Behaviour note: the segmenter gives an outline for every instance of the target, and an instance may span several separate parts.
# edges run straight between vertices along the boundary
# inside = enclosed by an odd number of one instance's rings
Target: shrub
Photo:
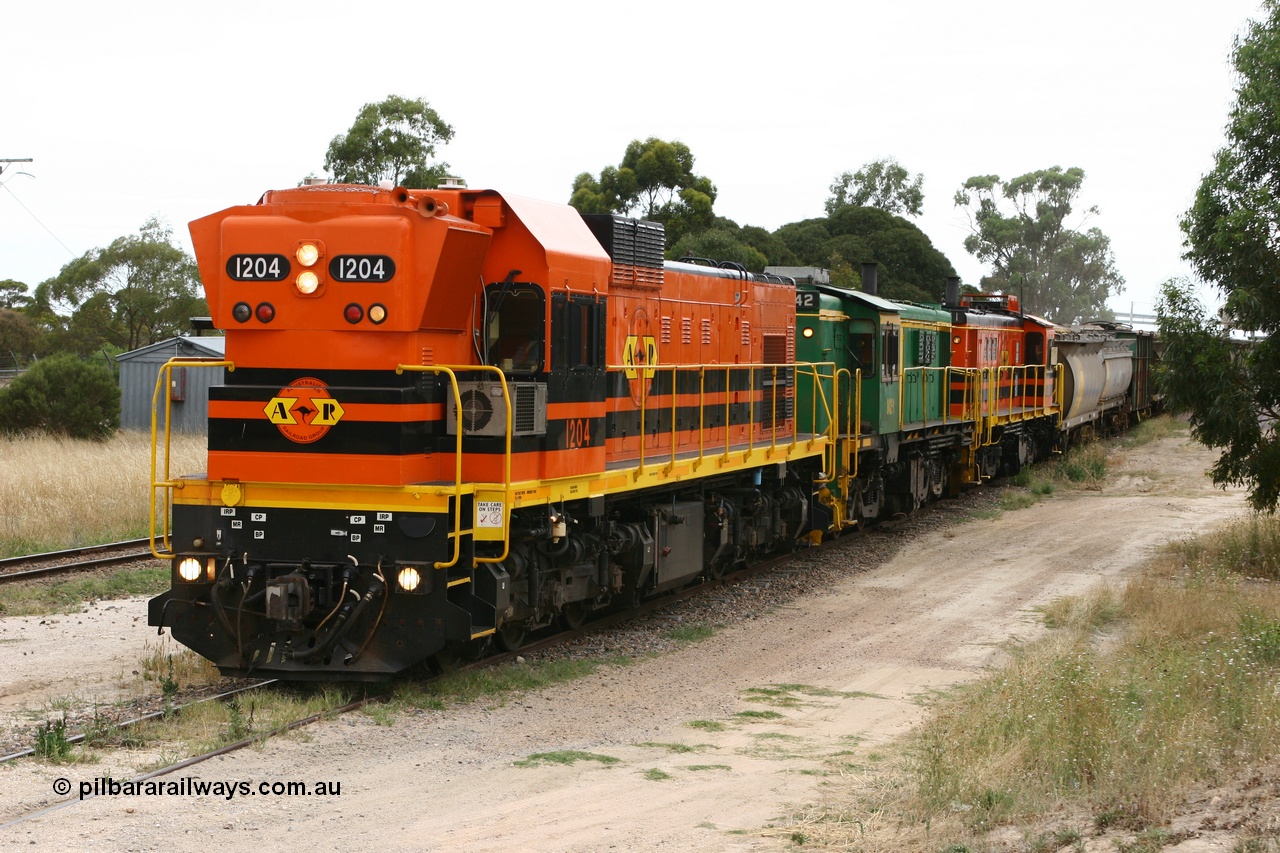
[[[0,431],[11,434],[40,432],[80,439],[105,440],[119,429],[120,392],[110,371],[105,367],[86,363],[71,354],[61,353],[39,361],[0,392]]]

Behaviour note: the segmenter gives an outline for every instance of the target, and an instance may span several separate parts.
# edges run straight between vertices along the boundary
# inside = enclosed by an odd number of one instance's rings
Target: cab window
[[[541,370],[546,352],[545,317],[545,299],[541,289],[532,284],[518,283],[496,283],[486,287],[485,354],[486,363],[496,366],[509,373],[533,373]]]
[[[887,381],[892,381],[897,379],[899,359],[899,327],[895,325],[884,325],[882,339],[882,378]]]

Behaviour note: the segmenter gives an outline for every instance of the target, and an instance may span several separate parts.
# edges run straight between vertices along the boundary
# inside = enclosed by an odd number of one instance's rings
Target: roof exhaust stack
[[[948,276],[945,280],[945,287],[944,306],[951,307],[960,305],[960,301],[959,297],[961,280],[959,276]]]
[[[874,262],[866,262],[861,265],[862,292],[874,296],[878,295],[878,265]]]

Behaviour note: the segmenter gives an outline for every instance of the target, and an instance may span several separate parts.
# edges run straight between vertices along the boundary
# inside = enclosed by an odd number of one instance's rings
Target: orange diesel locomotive
[[[212,320],[226,335],[226,381],[210,391],[208,471],[190,479],[159,474],[154,495],[172,506],[172,523],[157,540],[157,554],[173,562],[173,589],[151,601],[149,620],[233,675],[259,671],[292,678],[378,679],[490,636],[514,648],[527,631],[678,586],[790,544],[808,530],[813,488],[830,436],[796,433],[795,285],[733,269],[664,262],[662,226],[613,217],[583,217],[567,206],[462,188],[418,190],[328,185],[269,192],[255,205],[230,208],[190,224]]]

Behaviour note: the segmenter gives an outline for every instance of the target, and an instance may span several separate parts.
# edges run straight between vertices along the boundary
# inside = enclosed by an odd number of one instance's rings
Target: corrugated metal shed
[[[117,356],[120,372],[121,404],[121,429],[150,430],[153,393],[161,366],[173,357],[190,357],[220,359],[224,357],[225,341],[224,337],[183,337],[161,341]],[[174,369],[171,388],[173,431],[201,434],[207,430],[209,387],[223,382],[225,368],[188,367]]]

